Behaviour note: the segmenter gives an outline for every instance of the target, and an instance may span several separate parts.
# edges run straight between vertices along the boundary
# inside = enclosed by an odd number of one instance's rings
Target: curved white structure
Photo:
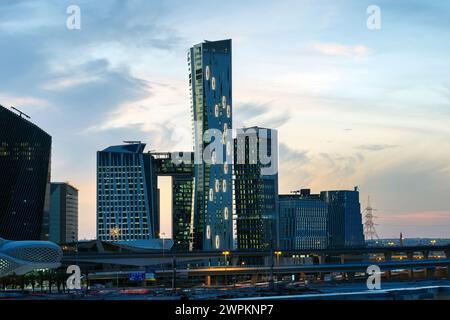
[[[54,243],[46,241],[13,241],[5,240],[0,238],[0,278],[11,274],[22,275],[36,269],[52,269],[60,266],[63,253],[60,247]]]

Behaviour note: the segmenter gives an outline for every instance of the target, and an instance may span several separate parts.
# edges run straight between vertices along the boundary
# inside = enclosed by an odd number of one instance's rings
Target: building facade
[[[321,249],[326,249],[328,245],[328,204],[320,199],[319,195],[311,195],[309,189],[303,189],[299,194],[279,195],[279,217],[280,249],[284,250]]]
[[[49,220],[49,240],[60,244],[73,243],[78,241],[78,189],[67,183],[51,183],[50,211]]]
[[[154,239],[159,236],[158,194],[154,160],[150,154],[144,152],[145,144],[138,142],[109,147],[102,151],[97,152],[97,239],[107,241],[138,241]]]
[[[237,237],[237,249],[265,249],[278,247],[277,223],[278,219],[278,173],[276,169],[270,172],[264,172],[264,168],[268,168],[274,163],[278,163],[276,130],[257,127],[238,129],[234,141],[234,164],[233,169],[234,175],[233,180],[235,203],[235,213]],[[263,160],[265,156],[270,158],[270,164]]]
[[[191,47],[188,54],[189,76],[189,82],[191,97],[191,107],[193,119],[193,136],[195,157],[193,219],[191,234],[194,235],[190,249],[210,250],[233,249],[232,192],[232,139],[231,135],[232,121],[232,49],[231,39],[221,41],[207,41]]]
[[[194,167],[194,156],[193,152],[183,152],[182,159],[174,159],[174,153],[151,153],[155,159],[157,176],[170,176],[172,180],[172,236],[174,244],[173,249],[179,251],[188,251],[191,240],[193,236],[191,232],[192,206],[193,189]],[[175,153],[180,155],[181,153]]]
[[[51,136],[35,125],[18,114],[0,106],[0,237],[10,240],[36,240],[48,238],[48,222],[50,187]]]
[[[359,199],[359,192],[356,187],[354,191],[348,191],[344,190],[338,191],[323,191],[319,197],[328,204],[328,218],[329,244],[330,248],[357,247],[361,247],[365,245],[363,230],[361,211]]]

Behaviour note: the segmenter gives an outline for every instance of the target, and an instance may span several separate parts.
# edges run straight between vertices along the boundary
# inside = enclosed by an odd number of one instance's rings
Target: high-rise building
[[[50,211],[49,220],[49,240],[56,243],[73,243],[78,241],[78,189],[67,183],[51,183]]]
[[[338,191],[323,191],[319,197],[328,204],[328,221],[329,245],[331,248],[358,247],[364,246],[364,238],[361,211],[359,199],[359,192],[356,187],[354,191],[348,191],[344,190]]]
[[[0,237],[10,240],[31,240],[48,239],[48,220],[50,185],[51,136],[34,124],[24,118],[25,114],[18,115],[0,105]]]
[[[231,39],[221,41],[206,41],[190,48],[188,56],[189,74],[189,81],[191,96],[191,105],[193,120],[194,149],[195,155],[194,191],[194,214],[191,232],[194,236],[192,245],[193,249],[213,250],[233,249],[232,194],[232,139],[231,135],[232,119],[232,49]]]
[[[109,147],[102,151],[97,152],[97,239],[107,241],[134,241],[156,239],[159,235],[158,195],[154,159],[150,154],[144,152],[145,144],[138,142]]]
[[[261,249],[276,248],[278,244],[277,230],[278,208],[278,174],[277,170],[278,158],[277,130],[258,127],[237,129],[234,141],[234,183],[235,209],[237,237],[237,249]]]
[[[285,250],[293,250],[326,249],[328,242],[327,228],[328,222],[328,204],[320,199],[320,195],[311,195],[309,189],[302,189],[298,194],[279,195],[279,225],[280,249]]]
[[[157,176],[170,176],[172,180],[172,236],[174,243],[174,249],[181,251],[188,251],[192,237],[191,232],[192,207],[194,164],[194,156],[193,152],[182,152],[184,160],[178,159],[174,159],[174,154],[180,155],[182,153],[172,153],[167,152],[163,153],[151,153],[155,159]]]

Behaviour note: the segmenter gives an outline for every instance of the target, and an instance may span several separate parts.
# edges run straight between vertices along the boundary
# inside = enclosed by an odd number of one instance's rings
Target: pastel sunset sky
[[[192,150],[188,76],[186,55],[189,47],[204,40],[233,39],[233,127],[258,125],[278,129],[280,146],[280,192],[286,193],[296,189],[309,187],[314,191],[360,187],[362,208],[366,205],[368,195],[377,211],[377,229],[380,237],[397,237],[401,231],[405,237],[450,237],[450,2],[417,0],[269,1],[254,0],[202,1],[168,0],[92,1],[70,0],[31,1],[1,0],[0,5],[0,105],[16,106],[31,116],[33,122],[53,136],[52,165],[52,181],[69,181],[80,190],[80,238],[94,238],[96,210],[95,161],[96,151],[126,140],[141,140],[147,143],[147,149],[161,151]],[[73,3],[81,8],[81,30],[66,29],[67,7]],[[369,30],[366,25],[368,6],[374,4],[381,8],[381,30]],[[169,210],[163,209],[163,231],[169,232]]]

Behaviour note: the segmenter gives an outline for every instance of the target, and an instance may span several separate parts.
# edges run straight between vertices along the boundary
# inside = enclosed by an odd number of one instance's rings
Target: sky
[[[313,191],[360,188],[362,208],[366,207],[368,196],[376,212],[376,227],[380,237],[398,237],[401,231],[405,237],[450,237],[450,227],[450,3],[442,1],[399,0],[395,1],[311,1],[217,0],[191,1],[106,0],[98,1],[59,0],[39,1],[1,0],[0,5],[0,105],[17,107],[31,116],[33,122],[52,135],[52,181],[68,181],[79,189],[79,236],[82,240],[95,238],[96,198],[96,151],[126,140],[140,140],[147,143],[147,150],[167,151],[192,149],[187,57],[188,48],[204,40],[233,39],[233,127],[257,125],[279,129],[280,156],[279,187],[282,193],[309,187]],[[81,29],[70,30],[66,26],[68,5],[80,6]],[[381,29],[372,30],[367,27],[369,5],[380,7]],[[163,231],[169,232],[169,210],[163,210]]]

